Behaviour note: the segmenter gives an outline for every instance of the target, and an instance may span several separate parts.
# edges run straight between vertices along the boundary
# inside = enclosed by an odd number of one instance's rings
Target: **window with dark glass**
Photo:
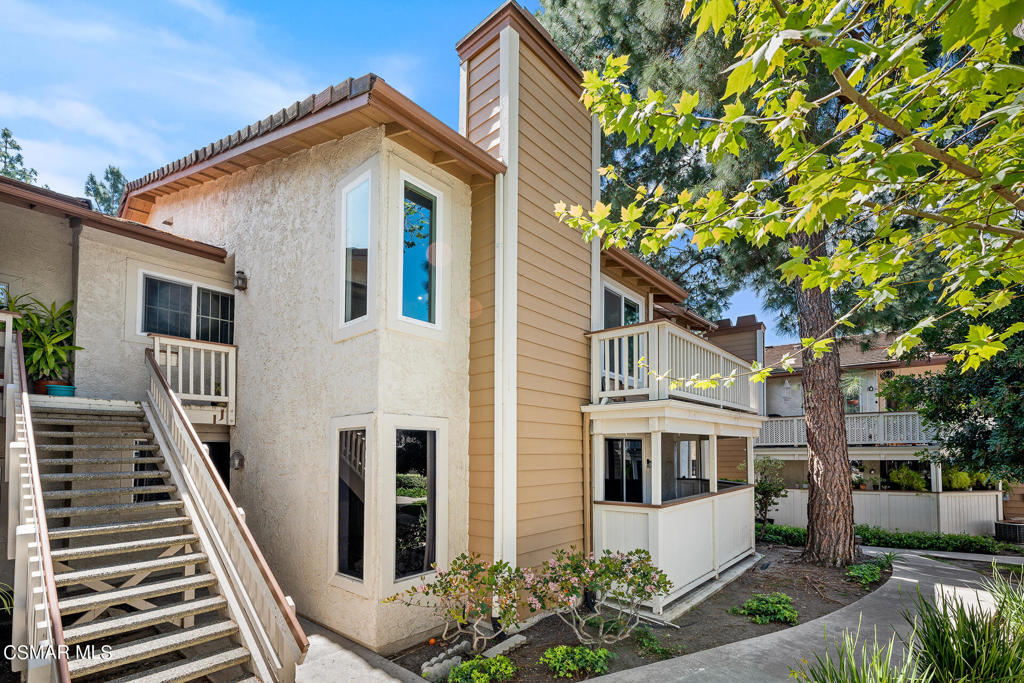
[[[337,572],[361,580],[363,577],[364,561],[365,462],[366,454],[366,429],[351,429],[339,431],[339,469],[337,515]]]
[[[233,339],[234,296],[229,294],[214,291],[202,288],[197,288],[197,303],[196,338],[200,340],[231,344]]]
[[[436,269],[434,261],[436,234],[436,199],[407,183],[404,189],[402,292],[402,314],[406,317],[430,323],[435,323],[436,298],[435,293]]]
[[[189,285],[168,281],[146,276],[144,281],[143,318],[143,332],[182,337],[191,338],[192,310],[192,287]]]
[[[400,579],[430,571],[436,559],[436,512],[435,507],[436,463],[436,432],[429,430],[396,430],[396,486],[395,563],[395,578]]]
[[[642,440],[635,439],[611,438],[605,440],[606,452],[605,477],[605,495],[604,500],[609,501],[643,503],[643,457]]]
[[[345,194],[345,237],[344,270],[345,274],[344,309],[344,322],[348,322],[364,317],[367,313],[368,257],[370,226],[370,180],[367,178]]]

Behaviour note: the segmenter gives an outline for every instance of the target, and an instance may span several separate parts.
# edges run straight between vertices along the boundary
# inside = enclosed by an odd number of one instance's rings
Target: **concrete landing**
[[[423,679],[385,658],[313,622],[300,618],[300,622],[311,644],[304,662],[296,668],[296,683],[332,683],[363,682],[384,683],[388,682],[423,683]]]

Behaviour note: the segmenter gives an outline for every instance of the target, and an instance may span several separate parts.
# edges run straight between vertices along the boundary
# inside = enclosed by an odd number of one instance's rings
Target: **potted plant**
[[[857,472],[852,475],[851,480],[852,484],[855,489],[863,490],[866,489],[866,485],[865,480],[863,474]]]
[[[879,490],[881,482],[880,476],[876,475],[868,477],[868,483],[870,483],[872,490]]]
[[[34,385],[35,393],[55,395],[73,396],[75,388],[70,381],[70,371],[73,364],[72,353],[82,349],[71,342],[74,333],[73,300],[58,307],[55,301],[48,306],[33,298],[29,304],[18,306],[22,317],[16,320],[15,325],[22,333],[26,370]]]
[[[865,376],[860,373],[848,373],[840,377],[840,386],[848,409],[847,412],[858,412],[860,402],[861,390],[865,380]]]

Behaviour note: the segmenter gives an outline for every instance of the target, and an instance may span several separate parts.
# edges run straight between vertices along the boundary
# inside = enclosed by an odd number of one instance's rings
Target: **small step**
[[[84,558],[123,554],[187,544],[198,544],[198,536],[194,534],[182,534],[182,535],[163,537],[89,546],[51,550],[52,559],[64,562],[71,560]]]
[[[177,620],[186,617],[212,612],[226,607],[228,601],[222,596],[216,595],[205,598],[133,612],[125,615],[86,623],[82,625],[65,629],[64,634],[65,643],[71,645],[95,639],[138,630],[154,625]]]
[[[149,520],[72,527],[50,527],[49,532],[49,538],[53,540],[94,536],[99,535],[127,533],[157,529],[190,526],[191,520],[187,517],[180,516]]]
[[[74,473],[49,473],[40,475],[40,481],[45,482],[60,482],[117,479],[162,479],[170,477],[170,472],[166,470],[145,470],[141,471],[127,470],[119,471],[82,472]]]
[[[149,669],[146,673],[140,676],[132,675],[116,679],[110,683],[181,683],[198,679],[221,670],[246,663],[250,658],[248,650],[243,647],[237,647],[210,655],[188,659],[181,662],[176,662],[153,669]],[[250,677],[244,680],[259,683],[258,678]]]
[[[144,561],[94,568],[54,573],[54,584],[59,587],[131,575],[143,572],[151,572],[194,565],[207,562],[207,555],[201,552],[197,552]]]
[[[114,420],[78,419],[66,417],[59,417],[37,416],[33,414],[32,419],[33,425],[38,424],[47,424],[67,426],[101,426],[105,428],[121,427],[126,428],[138,428],[147,426],[149,424],[144,420],[140,419]]]
[[[33,431],[36,438],[44,437],[53,438],[88,438],[92,439],[97,438],[134,439],[150,439],[155,435],[150,431],[129,432],[121,431]]]
[[[184,503],[180,500],[167,500],[165,501],[151,501],[136,503],[89,506],[73,506],[57,508],[47,508],[46,513],[47,518],[58,518],[100,514],[157,511],[165,509],[178,509],[183,507]]]
[[[75,451],[96,450],[119,451],[153,451],[158,449],[157,444],[141,444],[137,445],[127,444],[36,444],[36,451]]]
[[[130,642],[126,644],[114,647],[108,651],[106,657],[96,657],[85,659],[74,659],[69,662],[69,668],[72,678],[78,677],[110,669],[171,652],[194,646],[232,635],[239,629],[236,624],[228,619],[217,623],[198,627],[179,630]]]
[[[54,458],[39,458],[37,461],[40,466],[99,465],[127,463],[146,464],[146,463],[157,464],[165,462],[163,456],[142,456],[138,457],[124,456],[119,457],[113,456],[108,457]]]
[[[178,594],[188,591],[215,585],[218,581],[212,574],[204,573],[186,577],[177,577],[173,579],[138,585],[123,589],[118,589],[58,600],[58,606],[62,615],[81,613],[96,609],[118,605],[137,600],[145,600],[156,597]]]
[[[178,489],[173,485],[150,485],[146,486],[109,488],[49,490],[43,492],[43,498],[47,500],[63,500],[86,497],[158,493],[171,493]]]
[[[30,402],[33,415],[37,414],[44,415],[90,415],[123,417],[124,416],[144,416],[144,411],[139,407],[130,408],[126,406],[122,406],[105,408],[90,408],[83,406],[34,405]]]

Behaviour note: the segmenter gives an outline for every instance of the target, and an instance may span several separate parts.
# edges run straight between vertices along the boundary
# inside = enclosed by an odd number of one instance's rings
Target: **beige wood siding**
[[[469,60],[467,77],[466,116],[467,114],[466,137],[495,157],[499,157],[500,99],[499,68],[500,64],[499,41],[495,40]]]
[[[747,480],[746,463],[746,439],[739,437],[719,437],[717,442],[718,456],[718,479],[741,480]]]
[[[519,199],[517,380],[518,384],[517,561],[522,566],[533,566],[548,558],[554,548],[583,545],[584,519],[582,406],[589,397],[589,347],[584,336],[590,325],[590,248],[577,233],[559,223],[553,216],[553,205],[559,201],[589,205],[591,186],[591,119],[577,98],[528,45],[520,43],[519,136]]]
[[[1024,519],[1024,486],[1018,486],[1010,490],[1008,500],[1004,501],[1003,506],[1003,515],[1004,519],[1020,518]]]
[[[709,341],[721,348],[741,358],[750,362],[757,360],[757,331],[751,328],[750,330],[721,334],[709,334]]]

